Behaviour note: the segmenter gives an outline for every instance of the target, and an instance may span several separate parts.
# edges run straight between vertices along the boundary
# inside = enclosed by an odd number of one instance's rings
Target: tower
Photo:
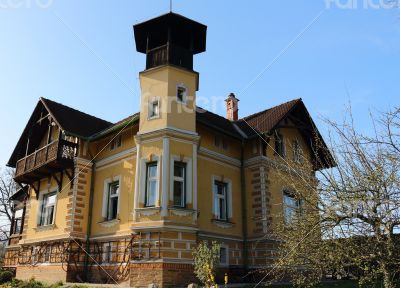
[[[135,138],[137,151],[136,160],[134,212],[133,232],[143,234],[156,232],[163,233],[175,224],[182,228],[181,233],[185,233],[194,239],[196,234],[197,216],[197,149],[199,137],[196,131],[196,122],[195,95],[199,85],[199,74],[193,70],[193,56],[206,50],[206,26],[175,13],[171,12],[135,25],[134,30],[137,51],[146,54],[146,65],[145,70],[139,73],[141,89],[141,104],[139,130]]]
[[[137,51],[146,54],[146,69],[140,73],[141,97],[141,116],[139,133],[144,133],[162,128],[171,128],[195,132],[195,95],[199,85],[199,74],[193,70],[193,56],[206,50],[206,26],[175,13],[170,12],[134,26],[134,31]]]

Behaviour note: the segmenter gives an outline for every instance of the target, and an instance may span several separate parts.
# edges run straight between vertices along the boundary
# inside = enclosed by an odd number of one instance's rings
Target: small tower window
[[[159,99],[155,98],[157,99],[153,99],[150,101],[149,110],[149,119],[158,118],[159,116]]]
[[[187,90],[186,87],[182,86],[178,86],[177,89],[177,101],[182,103],[186,103],[187,94]]]

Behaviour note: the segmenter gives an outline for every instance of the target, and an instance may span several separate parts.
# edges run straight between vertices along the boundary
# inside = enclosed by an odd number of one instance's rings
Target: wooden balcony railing
[[[65,164],[69,163],[73,163],[73,160],[76,155],[78,144],[63,140],[56,140],[31,154],[17,161],[16,168],[16,173],[15,178],[26,175],[26,174],[35,172],[35,170],[39,169],[51,163]]]
[[[147,52],[146,65],[146,69],[148,69],[162,65],[171,64],[183,67],[192,70],[193,68],[193,53],[189,50],[176,45],[171,44],[167,44],[150,50]]]

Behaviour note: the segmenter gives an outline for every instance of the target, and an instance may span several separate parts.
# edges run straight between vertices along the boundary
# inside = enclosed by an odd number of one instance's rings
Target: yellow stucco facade
[[[48,100],[41,100],[37,107],[43,106],[40,118],[47,110],[50,130],[38,128],[38,148],[25,148],[23,135],[12,158],[17,168],[16,179],[29,184],[28,199],[25,204],[23,227],[18,235],[20,240],[9,245],[6,260],[7,266],[16,268],[17,277],[28,278],[33,277],[53,282],[55,274],[64,281],[123,282],[137,288],[156,282],[160,287],[179,286],[194,280],[192,250],[201,240],[215,240],[221,243],[221,269],[238,278],[247,271],[273,262],[272,252],[276,247],[269,234],[275,221],[285,221],[284,191],[289,189],[285,167],[311,166],[308,178],[313,179],[316,168],[310,145],[312,139],[293,120],[307,110],[300,99],[272,108],[281,113],[279,117],[261,112],[273,126],[264,128],[263,119],[252,122],[258,114],[241,119],[227,119],[207,111],[196,111],[196,92],[199,86],[199,74],[190,68],[186,58],[173,63],[159,64],[164,53],[148,60],[147,66],[152,65],[139,74],[141,90],[140,113],[114,124],[72,111]],[[84,119],[85,130],[68,131],[57,116],[60,112]],[[47,264],[56,272],[52,276],[42,271]],[[32,157],[43,157],[43,162],[31,164]],[[166,61],[176,61],[172,53]],[[301,177],[293,177],[293,181],[302,181]],[[26,145],[34,145],[33,137]],[[148,57],[153,53],[147,46]]]

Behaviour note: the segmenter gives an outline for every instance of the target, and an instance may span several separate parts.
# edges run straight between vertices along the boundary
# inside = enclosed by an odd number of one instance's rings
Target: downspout
[[[241,191],[242,213],[242,224],[243,244],[242,251],[243,267],[245,271],[245,273],[247,273],[248,267],[248,259],[247,238],[247,216],[246,185],[245,177],[244,156],[245,144],[244,140],[242,140],[241,149],[241,169],[240,167],[241,174]]]
[[[89,271],[88,272],[89,264],[90,242],[91,229],[92,223],[93,205],[94,191],[95,177],[96,163],[90,152],[90,149],[87,150],[89,154],[92,159],[91,178],[90,184],[89,205],[88,218],[86,236],[86,245],[85,249],[86,251],[85,255],[84,268],[84,277],[87,283],[88,279]]]

